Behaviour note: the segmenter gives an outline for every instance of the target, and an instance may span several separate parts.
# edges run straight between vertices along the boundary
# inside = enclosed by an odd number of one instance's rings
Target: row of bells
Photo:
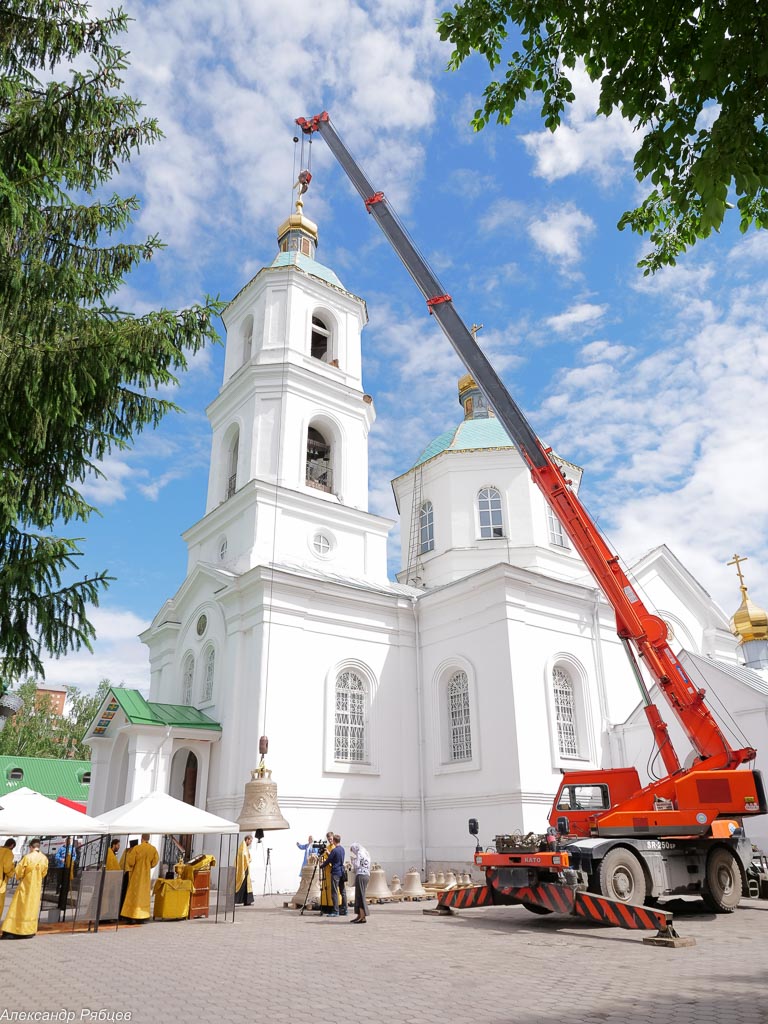
[[[446,872],[430,872],[427,883],[422,883],[419,871],[415,868],[409,869],[402,884],[397,874],[393,876],[390,887],[387,883],[384,869],[378,864],[373,864],[366,892],[366,898],[376,899],[425,898],[447,889],[470,886],[472,882],[469,873],[456,873],[450,870]],[[299,888],[291,901],[293,905],[301,906],[319,901],[321,878],[315,864],[316,858],[310,857],[307,864],[301,869],[301,880]],[[354,879],[349,865],[347,865],[349,879],[348,888],[354,892]]]

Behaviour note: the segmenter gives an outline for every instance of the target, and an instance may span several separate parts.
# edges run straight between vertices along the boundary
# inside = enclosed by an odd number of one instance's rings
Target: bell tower
[[[239,291],[223,312],[226,340],[223,386],[207,410],[213,433],[205,517],[184,535],[189,547],[189,570],[201,560],[240,572],[272,561],[326,566],[329,571],[386,581],[386,535],[392,523],[368,513],[368,434],[376,416],[372,399],[362,387],[361,332],[368,319],[364,300],[346,290],[335,273],[317,260],[318,226],[304,215],[301,197],[294,212],[277,228],[278,256]]]

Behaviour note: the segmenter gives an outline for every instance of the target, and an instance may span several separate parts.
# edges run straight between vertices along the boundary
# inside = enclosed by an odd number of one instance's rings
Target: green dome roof
[[[295,266],[310,274],[344,290],[342,283],[334,272],[314,259],[299,252],[291,251],[287,252],[280,252],[271,264],[272,269],[287,266]]]
[[[501,423],[494,417],[470,419],[462,421],[459,425],[444,432],[429,443],[415,463],[414,468],[445,451],[467,451],[483,449],[506,449],[515,447]]]

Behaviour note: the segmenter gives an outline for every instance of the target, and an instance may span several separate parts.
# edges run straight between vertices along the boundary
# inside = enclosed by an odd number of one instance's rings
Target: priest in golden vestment
[[[111,841],[109,848],[107,851],[105,866],[106,870],[122,870],[120,862],[117,855],[120,847],[120,840],[116,838]]]
[[[149,834],[143,834],[140,843],[127,851],[125,858],[125,869],[128,873],[128,885],[120,913],[121,917],[134,921],[142,921],[150,918],[151,870],[158,864],[159,856],[157,849],[149,843]]]
[[[33,839],[29,845],[29,853],[21,859],[15,870],[15,875],[19,885],[12,899],[8,913],[2,924],[2,939],[32,938],[37,932],[43,881],[48,871],[48,859],[40,850],[40,839]]]
[[[252,843],[252,835],[246,835],[238,848],[236,859],[235,904],[250,906],[255,902],[252,890],[252,882],[250,869],[251,861],[251,854],[250,847]]]
[[[3,912],[8,879],[14,874],[15,864],[13,852],[17,842],[10,837],[0,849],[0,919]]]

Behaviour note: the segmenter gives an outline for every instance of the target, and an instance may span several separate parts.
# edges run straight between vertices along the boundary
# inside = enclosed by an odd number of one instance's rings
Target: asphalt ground
[[[768,901],[744,900],[733,915],[708,914],[699,902],[670,901],[678,934],[695,939],[695,946],[673,949],[644,945],[641,933],[602,927],[575,918],[534,916],[520,907],[471,909],[449,918],[423,915],[435,901],[372,906],[367,925],[350,927],[351,917],[331,919],[282,907],[286,896],[257,897],[253,908],[238,909],[235,921],[151,921],[143,925],[101,929],[98,934],[41,934],[31,940],[0,942],[0,1020],[131,1021],[135,1024],[175,1021],[274,1024],[317,1021],[328,1024],[561,1024],[565,1021],[640,1022],[647,1024],[768,1024]]]

